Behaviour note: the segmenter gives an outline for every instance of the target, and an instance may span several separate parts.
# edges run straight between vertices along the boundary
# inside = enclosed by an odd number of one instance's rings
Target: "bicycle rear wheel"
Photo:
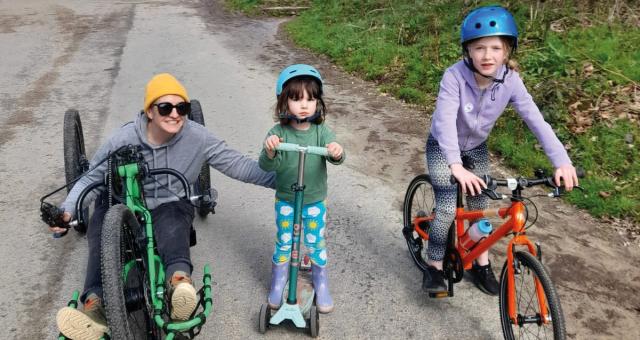
[[[207,190],[211,188],[210,171],[209,164],[205,162],[202,166],[201,170],[199,174],[198,179],[194,186],[195,195],[201,195]],[[201,106],[198,100],[193,99],[190,101],[191,105],[191,113],[189,118],[200,125],[205,126],[204,118]],[[198,207],[198,215],[203,218],[207,216],[210,211],[206,207],[202,205]]]
[[[136,235],[141,228],[132,212],[125,205],[119,204],[110,208],[106,214],[104,219],[101,238],[101,253],[103,294],[107,319],[112,339],[160,339],[160,333],[155,327],[155,323],[152,319],[152,311],[149,286],[143,251],[136,242]]]
[[[507,262],[503,267],[500,280],[500,290],[499,301],[502,327],[505,339],[566,339],[565,323],[560,302],[549,275],[539,260],[528,252],[519,251],[514,254],[514,265],[515,299],[517,319],[517,324],[512,323],[508,310],[509,293],[507,287]],[[543,323],[540,314],[539,305],[536,293],[536,280],[540,282],[545,295],[548,323]]]
[[[420,236],[416,230],[417,227],[428,234],[430,226],[430,220],[433,220],[435,209],[435,198],[429,175],[423,174],[415,177],[411,182],[406,193],[403,205],[403,227],[402,232],[406,240],[408,248],[412,258],[417,266],[423,271],[427,268],[426,260],[427,241]],[[426,221],[415,223],[415,219],[419,217],[428,217]]]

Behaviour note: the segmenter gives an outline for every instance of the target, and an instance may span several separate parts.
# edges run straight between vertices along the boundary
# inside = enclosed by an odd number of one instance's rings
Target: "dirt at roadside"
[[[533,199],[539,211],[537,225],[529,231],[532,239],[541,242],[544,262],[550,272],[560,296],[567,324],[567,331],[570,339],[640,339],[640,238],[633,238],[629,231],[638,230],[638,226],[624,226],[594,219],[590,215],[559,200],[542,197]],[[312,64],[319,68],[327,84],[328,122],[335,130],[349,155],[349,161],[344,164],[365,174],[383,179],[396,193],[395,197],[388,198],[389,208],[400,210],[406,187],[414,176],[425,171],[424,146],[430,113],[380,93],[373,83],[363,81],[342,71],[326,59],[295,47],[281,29],[277,40],[268,43],[268,54],[261,55],[261,61],[272,67],[275,73],[288,64],[300,62]],[[227,13],[212,1],[206,1],[212,16],[217,20],[219,29],[233,30],[233,27],[248,25],[257,20]],[[501,167],[499,157],[493,157],[492,168],[495,175],[516,175]],[[504,244],[499,244],[493,252],[493,262],[501,265],[504,260]],[[530,195],[543,193],[539,191]]]

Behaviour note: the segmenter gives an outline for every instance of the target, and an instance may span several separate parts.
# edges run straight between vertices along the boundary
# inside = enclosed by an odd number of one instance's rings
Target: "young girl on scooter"
[[[281,72],[276,85],[277,104],[275,110],[275,119],[278,123],[268,133],[259,160],[259,165],[264,171],[276,171],[276,200],[275,204],[277,235],[272,262],[272,276],[268,301],[270,307],[275,309],[280,307],[284,287],[288,279],[290,255],[292,242],[291,233],[294,217],[294,193],[291,186],[296,182],[298,171],[298,159],[296,154],[275,151],[276,147],[282,142],[311,146],[327,147],[330,157],[311,156],[307,159],[305,169],[305,194],[302,214],[304,231],[304,241],[311,263],[313,284],[316,294],[316,302],[319,313],[330,313],[334,306],[328,287],[328,280],[326,268],[327,256],[325,237],[326,231],[327,161],[333,164],[341,164],[345,158],[342,146],[336,142],[335,133],[324,123],[326,106],[323,100],[322,81],[320,73],[312,66],[297,63],[286,68]]]
[[[435,218],[429,231],[428,258],[429,266],[423,277],[423,291],[434,292],[446,290],[442,269],[448,230],[455,217],[456,199],[456,186],[451,184],[450,177],[454,175],[467,197],[469,210],[487,209],[489,199],[480,191],[487,186],[479,176],[489,173],[489,162],[486,140],[496,121],[508,104],[512,105],[537,138],[554,167],[556,185],[560,185],[561,177],[567,190],[578,184],[576,172],[562,144],[542,115],[522,82],[515,62],[509,59],[518,46],[518,34],[516,24],[512,16],[505,8],[497,6],[476,8],[464,19],[461,29],[461,40],[463,59],[447,69],[443,76],[426,146],[426,160],[435,196]],[[470,270],[476,285],[489,295],[497,295],[499,288],[489,261],[488,252],[484,252]]]

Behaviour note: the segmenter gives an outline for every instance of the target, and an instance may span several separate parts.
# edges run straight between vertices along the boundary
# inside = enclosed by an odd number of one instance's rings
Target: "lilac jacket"
[[[522,80],[516,71],[510,70],[503,84],[496,83],[483,90],[478,88],[473,72],[461,61],[447,69],[443,76],[431,125],[430,133],[437,141],[447,160],[447,164],[462,163],[460,152],[471,150],[485,141],[494,126],[496,121],[503,112],[510,102],[538,140],[554,167],[571,164],[566,151],[548,123],[544,120],[542,115],[524,85]],[[502,66],[498,73],[501,78],[506,66]]]

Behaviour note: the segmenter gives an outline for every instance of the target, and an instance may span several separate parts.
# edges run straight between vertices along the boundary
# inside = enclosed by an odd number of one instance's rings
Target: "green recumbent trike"
[[[204,164],[198,180],[194,185],[195,196],[191,196],[190,186],[186,178],[176,170],[167,168],[149,169],[137,145],[123,146],[104,160],[109,164],[105,179],[90,185],[82,191],[76,204],[76,219],[66,224],[62,221],[62,210],[44,200],[64,188],[69,188],[89,169],[85,155],[82,129],[78,111],[70,110],[65,113],[64,135],[65,173],[68,184],[41,198],[42,219],[49,225],[72,227],[81,233],[86,231],[88,210],[83,202],[93,190],[107,189],[110,207],[104,218],[101,239],[101,271],[103,286],[103,297],[109,331],[102,339],[173,339],[177,337],[191,339],[198,335],[212,309],[211,277],[209,265],[204,266],[202,288],[198,291],[199,303],[190,320],[171,322],[164,267],[155,247],[151,212],[147,209],[142,190],[144,179],[159,175],[169,175],[177,178],[182,185],[183,195],[178,199],[187,200],[196,206],[198,214],[202,217],[214,212],[216,193],[211,187],[208,164]],[[204,125],[201,108],[197,100],[192,100],[192,112],[189,118]],[[79,292],[75,291],[68,305],[73,308],[77,308]],[[196,245],[195,230],[191,228],[191,246]],[[67,339],[61,333],[58,339]]]

